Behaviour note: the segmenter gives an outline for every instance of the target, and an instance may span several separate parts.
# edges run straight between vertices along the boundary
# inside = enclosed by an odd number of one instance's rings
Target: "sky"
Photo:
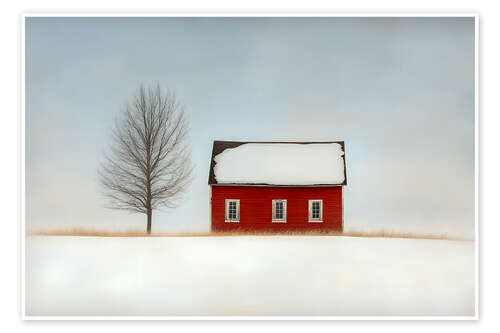
[[[344,188],[344,230],[412,232],[474,237],[474,18],[339,18],[105,18],[52,18],[32,17],[26,19],[25,58],[26,77],[25,134],[26,225],[28,230],[86,228],[115,230],[146,229],[145,215],[107,209],[98,183],[97,168],[109,144],[110,129],[125,104],[131,100],[141,85],[160,85],[173,91],[184,105],[190,125],[189,139],[194,167],[194,178],[179,207],[153,213],[153,232],[203,232],[210,231],[208,174],[213,140],[260,141],[345,141],[348,186]]]

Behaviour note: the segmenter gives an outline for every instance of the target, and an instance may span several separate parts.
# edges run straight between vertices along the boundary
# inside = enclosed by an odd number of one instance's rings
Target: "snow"
[[[146,238],[52,237],[32,236],[26,239],[26,312],[28,316],[65,315],[294,315],[474,315],[474,243],[465,241],[333,237],[166,237]]]
[[[344,153],[340,144],[336,143],[312,144],[263,144],[247,143],[234,148],[226,149],[215,157],[216,164],[214,168],[215,177],[218,183],[249,183],[253,184],[260,183],[275,185],[313,185],[317,184],[336,185],[344,182],[344,164],[343,157]]]

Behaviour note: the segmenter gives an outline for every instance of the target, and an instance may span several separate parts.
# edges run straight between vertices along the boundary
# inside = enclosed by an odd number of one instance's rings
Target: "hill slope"
[[[474,242],[460,241],[382,238],[318,237],[216,237],[122,238],[29,236],[26,243],[26,313],[31,316],[46,315],[285,315],[474,315]]]

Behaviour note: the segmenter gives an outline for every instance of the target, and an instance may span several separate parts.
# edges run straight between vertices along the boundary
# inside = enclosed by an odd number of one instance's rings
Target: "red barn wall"
[[[212,231],[271,231],[292,230],[296,231],[319,230],[334,230],[341,231],[343,226],[342,201],[342,186],[322,187],[279,187],[257,186],[211,186],[211,223]],[[272,218],[272,199],[287,199],[287,219],[286,223],[271,222]],[[225,199],[240,199],[240,223],[225,222]],[[323,222],[308,222],[308,201],[314,199],[323,199]]]

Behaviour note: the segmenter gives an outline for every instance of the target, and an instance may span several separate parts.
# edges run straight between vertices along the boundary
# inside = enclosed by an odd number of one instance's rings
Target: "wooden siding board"
[[[245,230],[250,231],[323,230],[336,230],[341,231],[343,226],[342,219],[342,186],[322,187],[262,187],[240,186],[212,186],[211,191],[212,196],[211,215],[213,231]],[[228,198],[240,200],[240,223],[225,223],[225,200]],[[309,199],[323,199],[323,223],[308,223],[308,203]],[[272,199],[282,199],[287,200],[287,218],[286,223],[272,223]]]

